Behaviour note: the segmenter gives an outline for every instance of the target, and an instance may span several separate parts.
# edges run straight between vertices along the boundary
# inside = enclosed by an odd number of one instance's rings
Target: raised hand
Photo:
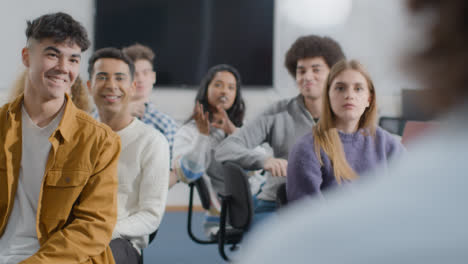
[[[203,109],[203,105],[201,104],[197,101],[194,110],[193,117],[196,123],[197,128],[200,133],[205,135],[209,135],[210,131],[210,127],[209,114],[208,112],[205,113]]]
[[[144,102],[139,101],[137,102],[131,102],[129,106],[131,110],[131,115],[135,117],[142,118],[145,112],[146,107]]]
[[[213,121],[211,124],[211,126],[221,129],[227,134],[229,135],[233,133],[237,128],[232,122],[229,118],[226,111],[225,110],[221,105],[217,105],[216,110],[217,108],[217,112],[213,114]]]

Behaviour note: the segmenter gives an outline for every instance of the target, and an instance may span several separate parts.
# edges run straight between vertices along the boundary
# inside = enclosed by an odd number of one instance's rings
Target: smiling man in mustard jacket
[[[75,107],[66,92],[74,82],[79,72],[81,53],[89,47],[89,41],[85,29],[69,15],[62,13],[55,13],[42,16],[28,23],[26,32],[27,45],[22,51],[22,60],[27,69],[28,78],[24,93],[12,102],[0,108],[0,263],[115,263],[108,245],[116,222],[117,163],[120,152],[120,139],[108,126],[95,121],[85,113]]]

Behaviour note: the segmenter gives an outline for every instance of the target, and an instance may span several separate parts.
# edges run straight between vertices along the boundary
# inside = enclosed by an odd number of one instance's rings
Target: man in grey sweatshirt
[[[322,91],[330,69],[334,64],[345,57],[339,44],[331,38],[312,35],[299,37],[288,50],[285,59],[285,65],[288,71],[295,80],[300,92],[298,96],[280,101],[267,108],[263,113],[227,138],[216,148],[215,159],[221,162],[228,161],[235,162],[245,169],[254,170],[263,169],[268,172],[265,184],[258,195],[254,205],[254,211],[256,215],[263,213],[269,213],[276,210],[276,190],[285,180],[289,150],[297,140],[310,131],[320,115],[322,104]],[[263,143],[268,143],[273,150],[273,157],[255,152],[252,149]]]

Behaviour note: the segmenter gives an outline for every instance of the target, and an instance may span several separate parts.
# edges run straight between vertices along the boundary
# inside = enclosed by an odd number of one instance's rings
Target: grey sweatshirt
[[[265,161],[268,157],[268,154],[263,154],[253,151],[254,148],[264,143],[268,143],[273,150],[273,154],[275,158],[288,159],[289,152],[295,142],[307,133],[311,131],[312,127],[315,123],[311,114],[309,113],[304,104],[304,99],[302,95],[289,99],[281,100],[270,107],[255,119],[245,125],[223,141],[216,147],[215,158],[218,162],[232,161],[238,164],[245,169],[253,170],[262,169]],[[267,173],[266,183],[258,197],[259,199],[273,201],[276,199],[276,191],[279,185],[286,181],[286,177],[274,177]]]

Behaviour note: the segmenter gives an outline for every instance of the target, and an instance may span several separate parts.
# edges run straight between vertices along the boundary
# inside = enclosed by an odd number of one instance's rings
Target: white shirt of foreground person
[[[305,200],[293,206],[252,234],[239,263],[246,264],[269,263],[320,263],[324,264],[363,263],[425,263],[468,263],[468,211],[465,206],[468,199],[468,123],[465,118],[468,113],[468,103],[456,115],[441,124],[441,129],[434,134],[422,139],[415,145],[409,147],[404,159],[397,163],[387,177],[381,177],[374,181],[367,182],[352,190],[336,193],[325,202],[316,200]]]

